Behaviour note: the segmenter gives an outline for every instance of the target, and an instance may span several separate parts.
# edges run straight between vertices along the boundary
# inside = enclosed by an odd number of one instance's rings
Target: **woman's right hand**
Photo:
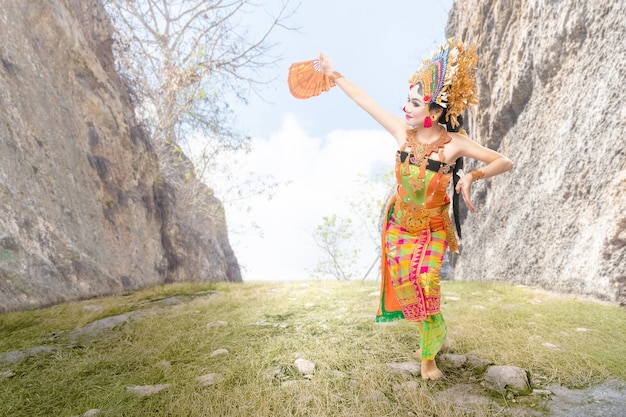
[[[333,68],[331,60],[328,56],[322,53],[320,53],[318,58],[320,67],[323,72],[327,75],[328,75],[332,74],[333,70]]]

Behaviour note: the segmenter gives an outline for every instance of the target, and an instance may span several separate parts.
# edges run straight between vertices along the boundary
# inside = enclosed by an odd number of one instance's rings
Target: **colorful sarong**
[[[452,139],[442,133],[443,141],[437,141],[438,150],[415,141],[416,131],[408,131],[407,142],[411,148],[411,152],[406,152],[404,144],[396,154],[396,164],[395,171],[397,183],[396,193],[388,202],[382,236],[382,273],[380,301],[376,322],[384,322],[404,318],[418,323],[420,334],[422,359],[433,359],[445,340],[447,332],[444,319],[440,312],[440,296],[439,275],[444,254],[448,246],[453,252],[458,252],[458,246],[448,211],[450,200],[447,192],[453,173],[452,166],[444,163],[443,146]],[[439,160],[428,159],[436,150],[439,154]],[[419,150],[417,155],[412,152]]]
[[[416,234],[410,234],[403,227],[396,224],[392,219],[387,223],[386,240],[386,260],[392,287],[405,319],[420,322],[440,311],[440,299],[439,274],[444,253],[447,246],[445,230],[433,232],[428,228]]]
[[[410,233],[403,227],[397,223],[392,213],[384,226],[383,241],[383,268],[380,303],[376,321],[383,322],[404,318],[410,321],[418,321],[422,359],[433,359],[445,341],[447,333],[445,321],[440,311],[440,288],[439,275],[444,254],[447,247],[447,238],[445,230],[432,231],[428,228],[417,233]]]

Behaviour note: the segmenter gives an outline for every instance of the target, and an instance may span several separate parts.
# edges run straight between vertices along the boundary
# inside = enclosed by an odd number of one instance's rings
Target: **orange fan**
[[[318,60],[309,60],[292,64],[289,68],[288,79],[288,83],[291,94],[295,97],[301,99],[306,99],[320,94],[327,91],[336,84],[322,71]]]

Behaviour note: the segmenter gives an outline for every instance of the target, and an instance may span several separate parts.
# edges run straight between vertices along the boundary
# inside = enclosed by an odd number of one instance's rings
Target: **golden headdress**
[[[417,84],[421,84],[428,115],[428,105],[435,103],[442,107],[447,109],[446,121],[450,121],[453,128],[459,125],[457,118],[469,105],[478,103],[478,96],[474,73],[477,63],[476,45],[473,45],[467,50],[462,43],[450,39],[432,57],[425,60],[420,68],[410,79],[411,88]],[[430,123],[430,118],[425,119],[425,126]]]

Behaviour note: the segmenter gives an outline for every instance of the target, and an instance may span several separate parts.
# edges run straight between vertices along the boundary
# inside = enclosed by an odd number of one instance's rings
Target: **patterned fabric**
[[[449,245],[452,250],[457,251],[456,238],[448,215],[449,199],[446,191],[451,179],[449,167],[444,164],[433,164],[432,160],[423,161],[420,166],[405,163],[412,158],[402,159],[400,153],[396,165],[396,175],[398,183],[398,191],[388,204],[386,220],[383,227],[382,240],[382,274],[380,300],[376,321],[383,322],[404,318],[411,321],[421,322],[430,321],[432,317],[440,313],[440,298],[439,275],[444,254]],[[401,217],[414,214],[402,208],[413,206],[430,213],[425,227],[420,230],[407,229],[407,222]]]
[[[397,225],[393,220],[388,222],[386,243],[387,263],[390,273],[390,279],[397,299],[401,307],[405,319],[412,321],[423,321],[429,316],[437,314],[440,310],[439,272],[447,244],[445,231],[432,232],[429,228],[416,235],[408,233],[402,226]]]
[[[446,340],[447,334],[447,328],[445,324],[445,321],[441,313],[435,314],[437,315],[427,317],[427,319],[418,323],[420,338],[421,359],[430,360],[434,359]]]

